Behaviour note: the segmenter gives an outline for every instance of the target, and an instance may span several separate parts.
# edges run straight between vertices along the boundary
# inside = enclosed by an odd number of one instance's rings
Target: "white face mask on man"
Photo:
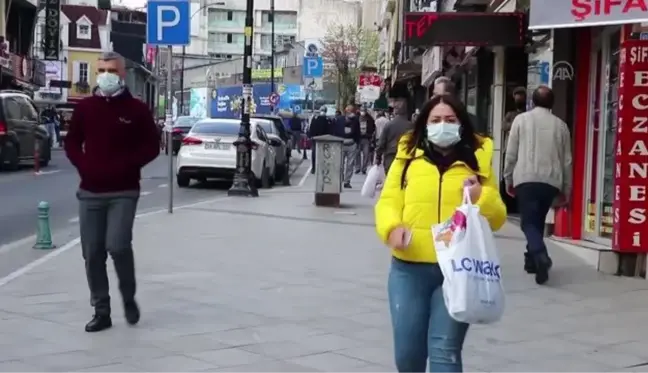
[[[441,148],[448,148],[458,143],[461,139],[460,131],[461,127],[459,123],[444,122],[437,123],[429,123],[427,126],[427,139],[433,144]]]
[[[102,93],[106,95],[111,95],[115,93],[121,89],[123,84],[122,83],[121,78],[117,75],[113,73],[108,72],[105,72],[97,74],[97,84]]]

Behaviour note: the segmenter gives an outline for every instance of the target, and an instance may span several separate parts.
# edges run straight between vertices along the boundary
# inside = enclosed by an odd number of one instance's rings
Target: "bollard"
[[[50,208],[48,203],[44,201],[41,201],[38,206],[37,234],[37,238],[36,243],[32,248],[39,249],[52,249],[56,247],[53,245],[52,241],[49,218],[49,210]]]

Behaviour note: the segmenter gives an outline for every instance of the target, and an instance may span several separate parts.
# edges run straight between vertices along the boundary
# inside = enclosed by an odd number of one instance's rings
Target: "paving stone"
[[[386,287],[391,255],[377,239],[373,227],[373,201],[361,198],[355,189],[342,195],[347,208],[321,209],[312,206],[311,183],[301,189],[276,189],[256,199],[229,199],[197,208],[178,210],[172,215],[153,215],[136,222],[135,242],[138,268],[138,298],[144,314],[138,326],[128,327],[123,318],[114,270],[109,266],[114,312],[114,328],[100,333],[85,333],[82,328],[92,315],[82,261],[77,249],[65,252],[0,288],[0,371],[203,371],[278,372],[315,371],[394,371],[392,337]],[[522,269],[523,238],[518,228],[508,223],[497,235],[507,294],[507,312],[498,324],[471,327],[464,346],[464,371],[641,371],[644,367],[624,368],[648,360],[648,326],[644,317],[648,304],[648,281],[601,275],[578,258],[547,242],[554,263],[549,284],[540,287]],[[353,211],[355,215],[334,214],[338,210]],[[286,241],[286,226],[291,240]]]

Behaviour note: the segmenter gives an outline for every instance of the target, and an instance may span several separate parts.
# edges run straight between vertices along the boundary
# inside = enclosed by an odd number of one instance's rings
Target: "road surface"
[[[54,243],[60,246],[78,236],[78,206],[75,194],[79,181],[75,168],[71,165],[62,151],[55,151],[50,166],[43,169],[41,175],[35,175],[32,168],[26,167],[16,172],[0,172],[0,277],[5,275],[43,255],[46,251],[30,249],[35,241],[35,232],[37,217],[37,206],[40,201],[47,201],[50,205],[50,221]],[[138,214],[167,208],[169,192],[168,167],[168,158],[162,155],[142,170],[141,195],[138,207]],[[174,206],[191,204],[224,196],[231,183],[219,182],[210,182],[205,184],[194,184],[190,187],[180,189],[174,183]]]

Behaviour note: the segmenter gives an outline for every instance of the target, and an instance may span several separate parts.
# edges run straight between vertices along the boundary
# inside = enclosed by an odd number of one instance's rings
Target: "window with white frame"
[[[85,83],[89,83],[89,66],[87,62],[79,62],[78,67],[79,65],[78,73],[78,77],[79,81],[77,82]]]
[[[85,39],[87,40],[91,39],[91,26],[86,24],[78,24],[77,27],[77,38],[81,39]]]

